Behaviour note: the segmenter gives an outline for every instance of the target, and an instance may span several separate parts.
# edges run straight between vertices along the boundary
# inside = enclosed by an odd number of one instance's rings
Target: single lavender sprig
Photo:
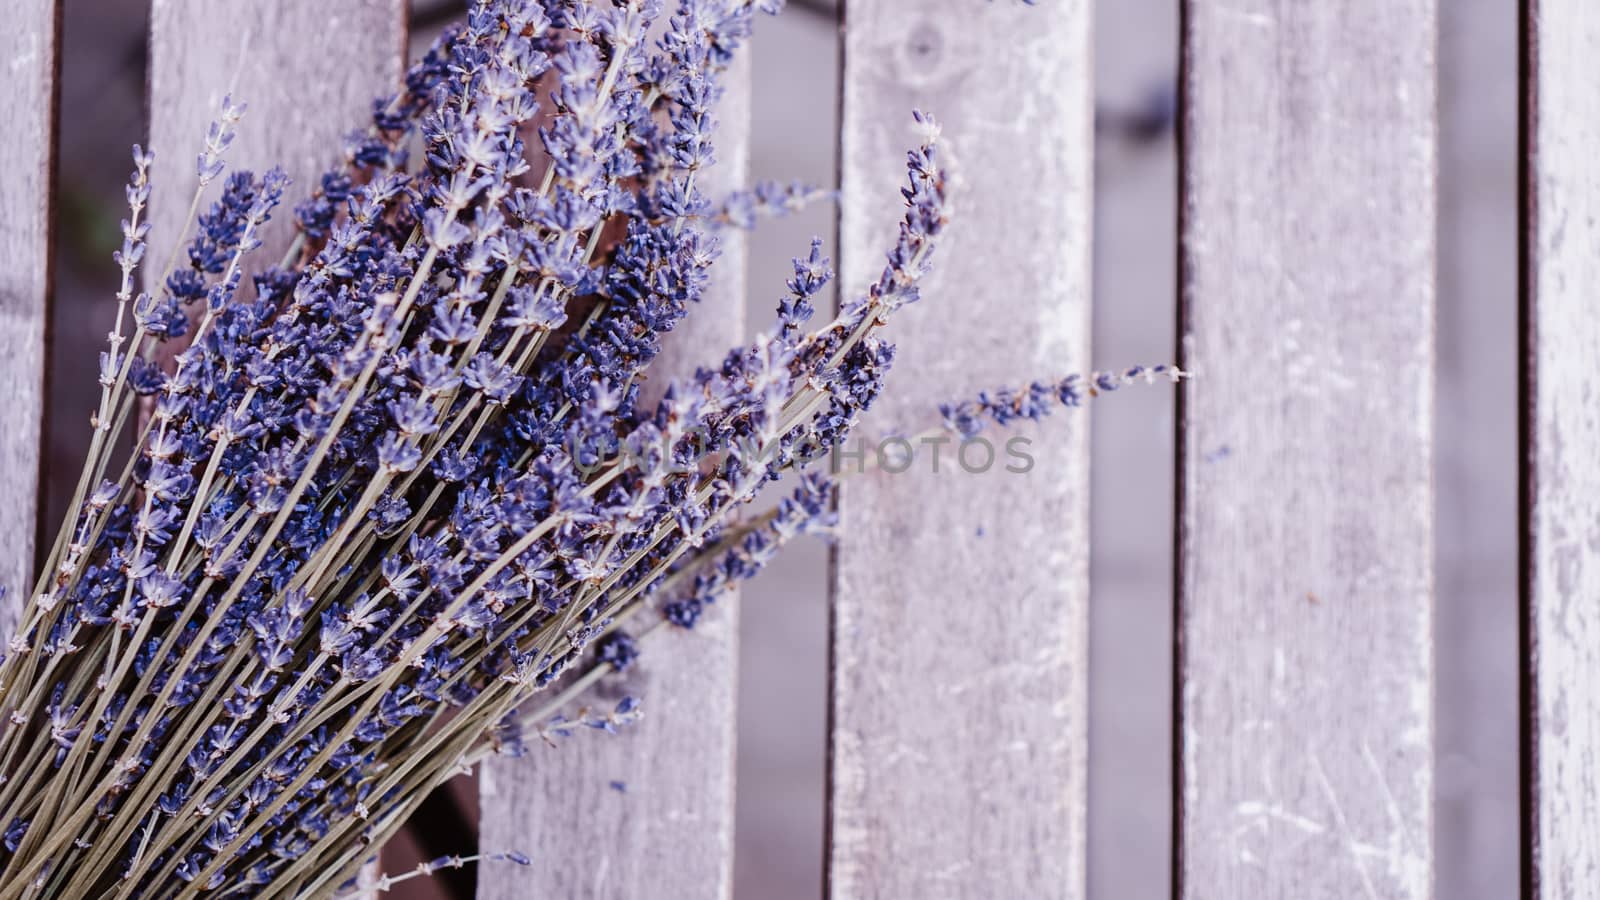
[[[395,876],[384,874],[371,881],[354,884],[340,896],[361,896],[372,892],[387,893],[397,886],[415,878],[431,876],[441,870],[461,868],[468,865],[486,862],[509,862],[525,867],[531,865],[531,859],[519,853],[481,853],[468,856],[458,855],[439,857],[418,864],[413,871]]]
[[[801,211],[816,203],[837,199],[837,192],[816,187],[799,181],[784,183],[776,181],[761,181],[751,189],[732,192],[724,199],[714,223],[748,230],[754,228],[759,220],[783,218]]]
[[[1164,364],[1136,366],[1120,371],[1096,371],[1085,377],[1074,374],[1053,383],[1035,381],[1022,388],[1003,388],[979,393],[976,399],[939,405],[945,429],[963,438],[972,438],[982,432],[987,421],[1004,428],[1019,420],[1039,421],[1057,409],[1079,407],[1087,400],[1139,382],[1150,384],[1160,381],[1175,383],[1193,376],[1175,366]]]

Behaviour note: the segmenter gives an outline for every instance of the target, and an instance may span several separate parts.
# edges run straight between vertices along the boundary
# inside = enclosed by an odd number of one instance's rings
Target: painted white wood
[[[1524,758],[1530,832],[1524,850],[1534,889],[1527,896],[1551,900],[1600,893],[1600,808],[1594,803],[1600,776],[1600,600],[1600,377],[1592,363],[1600,341],[1600,312],[1595,304],[1600,285],[1600,100],[1594,65],[1600,54],[1600,8],[1584,0],[1534,0],[1528,4],[1528,198],[1527,345],[1528,407],[1526,426],[1528,475],[1526,534],[1529,735]]]
[[[404,71],[408,28],[408,0],[153,0],[151,16],[150,61],[150,148],[156,155],[152,176],[151,230],[146,278],[157,278],[179,235],[196,182],[195,157],[226,95],[248,108],[225,159],[230,171],[249,170],[259,174],[280,165],[294,181],[262,237],[251,271],[278,262],[292,239],[292,206],[314,189],[321,174],[338,161],[345,135],[370,123],[372,99],[395,92]],[[205,203],[215,200],[221,186],[213,185]],[[170,356],[180,348],[164,345],[161,356]]]
[[[672,632],[650,643],[624,680],[598,689],[589,702],[614,704],[626,693],[640,698],[645,717],[616,736],[580,733],[554,748],[531,746],[527,757],[487,762],[481,777],[481,847],[487,852],[521,851],[532,858],[532,868],[479,878],[479,900],[520,900],[529,896],[698,900],[732,897],[738,604],[731,595],[709,612],[692,632]],[[722,234],[723,250],[702,300],[666,341],[663,354],[651,366],[651,382],[661,383],[717,360],[743,340],[745,291],[745,241],[731,230]],[[699,183],[708,196],[720,196],[744,183],[747,170],[750,106],[748,50],[723,77],[724,95],[718,109],[717,162]]]
[[[1030,440],[1036,465],[1026,475],[1004,472],[1005,456],[986,474],[966,474],[947,447],[937,474],[927,453],[910,472],[852,476],[844,486],[834,594],[828,866],[830,895],[837,898],[985,897],[1076,898],[1085,895],[1087,700],[1088,421],[1081,411],[1015,433]],[[888,387],[860,434],[917,433],[938,421],[937,404],[993,388],[1083,370],[1089,364],[1092,183],[1091,4],[1085,0],[1059,0],[1034,7],[963,0],[853,0],[846,5],[842,169],[842,285],[858,291],[879,273],[899,215],[905,150],[916,142],[909,111],[920,106],[944,121],[944,149],[957,163],[952,219],[919,304],[902,312],[887,331],[901,348]]]
[[[150,146],[154,153],[150,269],[159,269],[170,251],[196,183],[195,158],[225,96],[249,107],[226,159],[230,170],[246,169],[261,174],[273,166],[282,166],[294,181],[265,234],[257,259],[278,262],[292,235],[292,204],[312,192],[321,173],[339,161],[346,134],[370,124],[372,99],[396,91],[406,60],[407,0],[154,0],[151,13]],[[213,184],[208,203],[221,191]]]
[[[1196,377],[1183,390],[1180,488],[1178,878],[1182,897],[1428,898],[1431,894],[1432,828],[1433,407],[1436,123],[1435,0],[1360,0],[1340,4],[1258,0],[1222,4],[1190,0],[1185,4],[1182,253],[1183,358]]]
[[[0,59],[5,65],[6,88],[0,93],[0,160],[5,160],[0,175],[0,396],[5,398],[3,421],[0,425],[0,463],[6,476],[0,480],[0,532],[8,536],[0,560],[0,582],[9,598],[0,608],[0,634],[10,635],[21,600],[32,588],[37,520],[50,270],[50,197],[55,146],[56,62],[59,11],[56,0],[21,0],[6,9],[7,24],[0,31]]]

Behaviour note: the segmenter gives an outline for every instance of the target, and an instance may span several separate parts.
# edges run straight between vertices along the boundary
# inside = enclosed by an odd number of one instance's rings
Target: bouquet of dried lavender
[[[781,0],[525,0],[477,0],[466,23],[441,38],[294,213],[298,238],[277,266],[250,257],[289,186],[281,172],[225,174],[223,158],[243,111],[228,104],[198,157],[191,240],[173,251],[146,295],[133,288],[146,251],[149,155],[135,148],[115,329],[103,358],[92,444],[73,504],[0,668],[0,822],[4,850],[0,897],[320,896],[339,890],[435,786],[492,753],[516,753],[545,720],[531,700],[579,662],[595,673],[626,664],[635,651],[616,625],[646,608],[681,626],[794,537],[828,521],[832,483],[810,472],[767,514],[736,518],[767,484],[829,454],[876,398],[893,354],[876,332],[916,291],[946,217],[935,126],[909,156],[904,219],[882,277],[827,325],[807,331],[814,299],[833,277],[817,243],[799,260],[771,332],[660,392],[643,388],[664,336],[694,307],[717,255],[714,222],[747,223],[758,210],[802,203],[807,191],[770,189],[713,203],[695,184],[710,163],[719,80],[758,12],[776,12]],[[967,435],[983,414],[1003,422],[1079,401],[1079,383],[1071,379],[947,409],[948,427]],[[152,362],[166,341],[189,342],[167,368]],[[634,714],[627,704],[592,723],[606,728]]]

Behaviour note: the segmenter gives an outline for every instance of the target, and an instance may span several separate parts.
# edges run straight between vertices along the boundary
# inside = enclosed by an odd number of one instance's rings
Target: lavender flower
[[[879,332],[918,292],[947,219],[937,124],[918,113],[927,138],[908,157],[905,214],[882,275],[832,321],[810,330],[818,297],[834,277],[819,240],[797,259],[771,331],[646,400],[639,389],[669,332],[696,307],[720,250],[716,229],[795,209],[825,194],[772,182],[713,205],[698,182],[716,158],[712,137],[723,75],[760,12],[777,12],[777,0],[475,0],[465,22],[437,40],[295,208],[296,241],[276,266],[252,255],[289,187],[282,173],[227,172],[225,158],[244,111],[227,101],[197,160],[199,214],[146,295],[133,295],[133,276],[146,255],[149,154],[135,147],[115,324],[100,366],[102,390],[83,478],[0,674],[1,900],[19,896],[169,896],[227,885],[242,896],[286,888],[313,897],[352,883],[370,845],[390,837],[435,786],[483,758],[582,730],[611,731],[639,717],[634,701],[554,719],[587,686],[636,662],[643,639],[666,622],[689,628],[736,583],[755,574],[794,537],[831,531],[834,483],[806,468],[843,442],[879,394],[895,353]],[[946,413],[962,433],[984,416],[1004,425],[1120,381],[989,394]],[[764,515],[738,516],[772,481],[800,472],[792,492]],[[160,346],[187,339],[167,369],[146,362]],[[374,888],[470,860],[446,857]],[[658,623],[635,635],[621,629],[646,612]],[[125,466],[112,459],[124,433],[135,450]]]
[[[1087,399],[1115,391],[1139,381],[1149,384],[1159,380],[1175,383],[1190,375],[1175,366],[1159,364],[1150,367],[1138,366],[1121,371],[1097,371],[1085,378],[1074,373],[1055,383],[1033,382],[1022,388],[1004,388],[979,393],[976,399],[953,404],[942,404],[939,409],[945,429],[963,438],[975,438],[984,428],[986,419],[1003,428],[1019,420],[1038,421],[1059,408],[1077,408]]]
[[[715,220],[719,224],[752,230],[762,218],[781,218],[804,209],[818,201],[834,199],[837,193],[800,182],[781,183],[776,181],[761,181],[751,189],[733,192],[725,199]]]

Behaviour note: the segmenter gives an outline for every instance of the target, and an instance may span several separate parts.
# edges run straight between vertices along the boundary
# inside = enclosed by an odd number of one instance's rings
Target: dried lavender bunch
[[[609,671],[635,652],[615,624],[652,603],[681,625],[795,535],[828,525],[832,484],[813,474],[769,514],[740,522],[734,516],[771,482],[840,444],[878,394],[893,353],[877,332],[897,309],[913,301],[946,215],[935,125],[908,159],[905,217],[881,278],[825,326],[807,331],[816,297],[833,276],[817,245],[799,261],[773,331],[648,400],[641,388],[663,339],[698,300],[718,252],[714,228],[807,202],[810,190],[768,188],[715,205],[695,185],[710,163],[719,80],[758,12],[778,12],[778,0],[477,0],[465,24],[443,35],[294,213],[299,236],[279,265],[254,261],[260,233],[289,189],[282,172],[226,174],[224,157],[244,110],[227,103],[197,160],[192,239],[172,252],[149,294],[134,294],[146,247],[150,156],[135,148],[115,326],[104,354],[92,445],[71,508],[0,669],[0,825],[4,849],[0,897],[322,896],[340,888],[434,787],[476,761],[563,729],[520,711],[591,651]],[[152,362],[163,342],[189,340],[169,370]],[[611,728],[634,713],[631,705],[577,723]]]

